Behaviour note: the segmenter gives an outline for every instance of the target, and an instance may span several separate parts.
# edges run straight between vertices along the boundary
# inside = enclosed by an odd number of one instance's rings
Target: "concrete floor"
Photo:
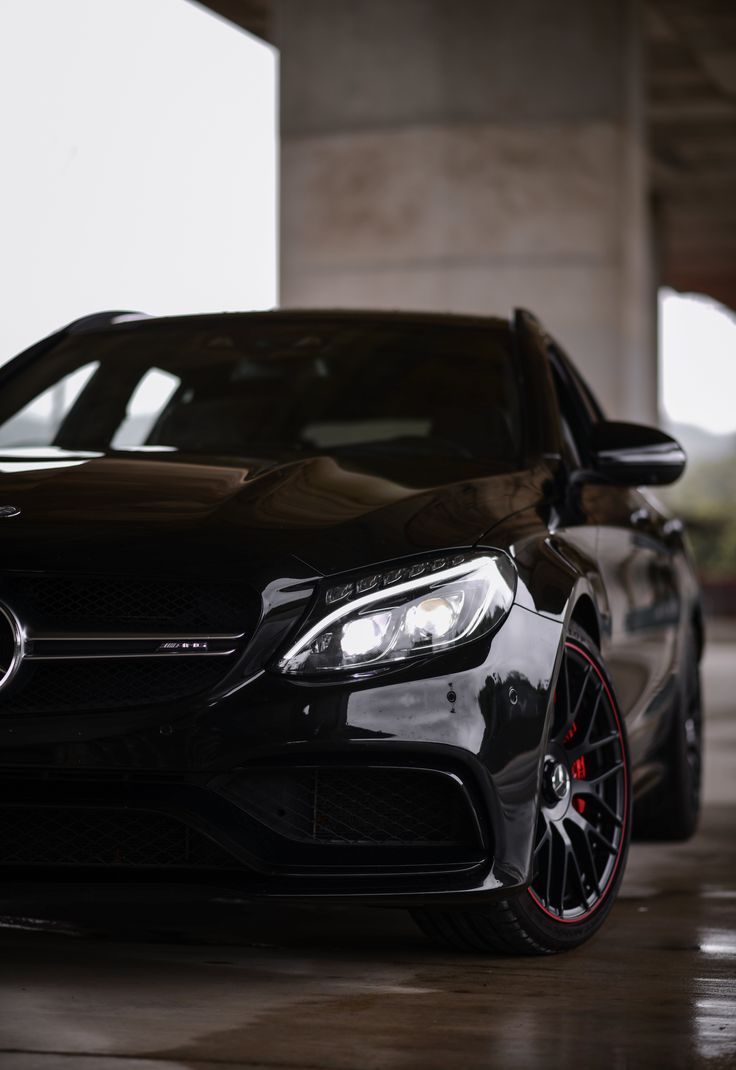
[[[736,1066],[736,641],[717,633],[705,661],[707,721],[706,808],[699,836],[684,846],[634,846],[622,894],[603,932],[583,950],[549,959],[476,958],[440,952],[426,943],[402,912],[253,907],[222,900],[203,907],[182,897],[177,902],[85,904],[83,891],[52,904],[47,894],[0,900],[0,1067],[4,1070],[162,1070],[234,1067],[315,1070],[438,1070],[501,1067],[723,1068]]]

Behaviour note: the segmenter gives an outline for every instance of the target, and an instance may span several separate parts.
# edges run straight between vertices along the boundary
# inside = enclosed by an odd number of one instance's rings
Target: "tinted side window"
[[[601,422],[605,420],[605,416],[600,405],[586,382],[574,366],[570,365],[572,375],[579,393],[588,413],[591,423]]]
[[[606,419],[600,405],[585,381],[566,355],[554,342],[550,342],[549,352],[551,365],[554,369],[555,383],[561,410],[576,444],[579,457],[584,464],[588,462],[588,445],[591,429],[596,424]]]
[[[555,342],[551,347],[553,360],[561,367],[565,378],[576,395],[583,408],[588,425],[606,420],[601,407],[587,383],[576,367]]]
[[[554,361],[552,359],[553,379],[560,412],[564,454],[565,462],[572,467],[580,467],[585,451],[586,430],[581,419],[579,408],[575,403],[575,399]]]

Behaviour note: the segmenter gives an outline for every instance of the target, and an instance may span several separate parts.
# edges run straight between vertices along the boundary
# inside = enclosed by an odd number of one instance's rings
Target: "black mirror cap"
[[[686,453],[676,440],[659,429],[630,423],[604,421],[593,426],[590,439],[593,469],[607,482],[624,486],[663,485],[674,483],[684,472],[687,462]]]

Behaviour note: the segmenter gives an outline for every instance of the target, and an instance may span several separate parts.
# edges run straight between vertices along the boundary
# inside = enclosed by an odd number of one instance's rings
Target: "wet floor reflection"
[[[485,1067],[583,1066],[680,1068],[736,1066],[736,879],[728,861],[732,814],[729,808],[712,808],[699,836],[690,846],[635,847],[626,887],[608,925],[593,943],[573,954],[545,959],[471,958],[440,952],[428,945],[401,912],[386,910],[319,910],[271,905],[250,908],[229,895],[215,901],[139,902],[91,904],[69,890],[65,902],[26,898],[22,909],[7,898],[0,912],[2,1007],[0,1030],[3,1070],[27,1070],[18,1051],[47,1052],[39,1066],[69,1065],[52,1053],[90,1053],[83,1065],[105,1068],[105,1056],[135,1056],[143,1067],[199,1067],[213,1065],[418,1070]]]

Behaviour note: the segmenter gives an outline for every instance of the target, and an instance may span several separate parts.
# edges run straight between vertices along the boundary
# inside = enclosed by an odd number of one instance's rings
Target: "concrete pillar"
[[[348,0],[274,0],[273,36],[281,51],[282,191],[281,240],[282,304],[293,307],[394,307],[501,314],[521,305],[534,311],[578,363],[612,415],[650,421],[656,413],[655,305],[649,254],[639,0]]]

